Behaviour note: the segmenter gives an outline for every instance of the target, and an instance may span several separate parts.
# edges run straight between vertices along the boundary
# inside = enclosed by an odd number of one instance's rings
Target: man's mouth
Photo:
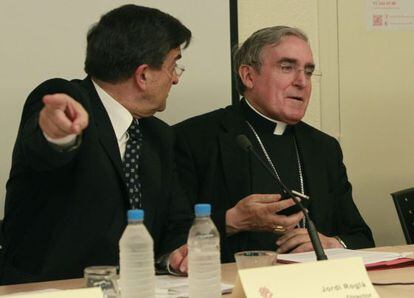
[[[303,98],[299,96],[290,96],[287,98],[293,99],[299,101],[303,101]]]

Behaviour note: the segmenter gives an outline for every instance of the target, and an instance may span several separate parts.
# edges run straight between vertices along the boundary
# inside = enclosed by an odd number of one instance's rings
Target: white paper
[[[48,289],[40,290],[36,291],[16,293],[11,295],[5,295],[1,297],[6,297],[10,298],[14,297],[29,298],[71,298],[75,297],[80,298],[102,298],[103,294],[100,288],[84,288],[82,289],[74,289],[66,290]]]
[[[156,276],[156,298],[188,298],[188,277],[183,277],[168,275],[163,275],[161,276]],[[86,297],[102,297],[102,291],[98,288],[88,288],[86,289],[66,290],[50,289],[46,289],[28,292],[22,292],[4,296],[5,297],[37,297],[41,298],[46,297],[68,297],[81,297],[80,294],[85,293],[89,295],[93,292],[95,296],[89,296]],[[222,294],[230,293],[234,286],[230,284],[221,283]],[[76,292],[76,296],[74,296],[75,291]]]
[[[156,276],[156,298],[184,298],[188,297],[188,277],[183,277],[168,275],[163,275],[161,276]],[[230,284],[221,283],[222,294],[230,293],[234,286]]]
[[[367,265],[379,262],[395,260],[397,259],[406,257],[411,254],[410,252],[406,253],[401,253],[369,251],[355,250],[344,249],[338,248],[340,249],[326,249],[325,252],[329,260],[332,259],[342,259],[352,257],[362,257],[365,265]],[[307,262],[316,261],[315,251],[301,253],[281,254],[280,253],[277,257],[278,260],[301,263]]]

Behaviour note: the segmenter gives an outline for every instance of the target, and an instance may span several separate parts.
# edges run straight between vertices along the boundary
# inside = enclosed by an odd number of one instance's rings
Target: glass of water
[[[117,267],[113,266],[92,266],[84,268],[84,276],[86,284],[86,287],[99,287],[102,289],[104,298],[115,298],[119,297],[119,291],[117,279],[118,279],[117,271]]]

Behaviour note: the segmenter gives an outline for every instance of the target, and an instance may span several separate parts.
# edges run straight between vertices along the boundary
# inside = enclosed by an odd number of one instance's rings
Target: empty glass
[[[114,266],[92,266],[84,269],[84,276],[86,284],[86,287],[101,287],[105,298],[114,298],[118,297],[118,292],[119,294],[117,279],[118,278],[117,273],[117,268]]]
[[[273,251],[243,251],[235,253],[235,258],[238,270],[250,268],[269,266],[275,265],[277,258],[277,253]]]

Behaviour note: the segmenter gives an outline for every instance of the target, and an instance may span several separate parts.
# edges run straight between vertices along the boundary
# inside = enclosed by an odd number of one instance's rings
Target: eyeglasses
[[[281,71],[282,73],[287,74],[297,74],[301,71],[303,71],[305,76],[307,79],[311,79],[314,74],[318,76],[322,75],[319,73],[315,73],[315,69],[313,65],[307,66],[304,68],[299,68],[299,66],[295,63],[290,62],[286,61],[283,61],[279,63],[278,67]]]
[[[177,76],[178,77],[179,77],[184,73],[185,69],[185,67],[184,66],[179,64],[175,64],[174,69],[174,71]]]

